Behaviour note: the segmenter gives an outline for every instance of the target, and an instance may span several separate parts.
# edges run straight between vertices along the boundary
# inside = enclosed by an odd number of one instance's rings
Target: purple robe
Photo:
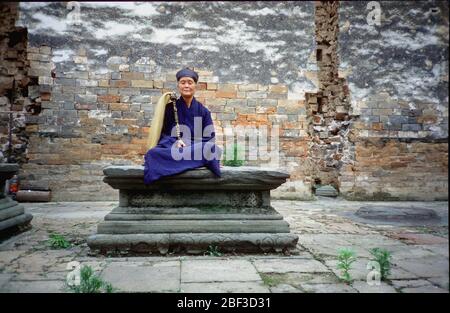
[[[162,177],[178,174],[191,169],[205,166],[213,172],[217,177],[221,177],[220,166],[220,161],[221,149],[215,145],[215,133],[210,111],[193,97],[190,108],[188,108],[182,96],[176,101],[181,137],[187,147],[175,148],[174,144],[177,139],[175,131],[175,122],[173,104],[166,105],[163,125],[160,138],[157,145],[145,153],[144,174],[144,180],[145,184],[149,184],[157,180]],[[194,118],[197,117],[197,122],[201,120],[201,128],[199,123],[197,126],[197,132],[195,132],[194,125]],[[190,139],[187,128],[183,131],[183,127],[188,127],[190,131]],[[173,158],[174,151],[179,153]],[[181,155],[185,156],[180,159]]]

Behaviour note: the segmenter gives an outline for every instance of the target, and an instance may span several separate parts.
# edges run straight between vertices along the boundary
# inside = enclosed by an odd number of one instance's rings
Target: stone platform
[[[289,225],[283,218],[270,204],[270,190],[276,188],[285,182],[289,174],[278,170],[255,167],[222,167],[222,177],[218,178],[208,169],[204,167],[163,178],[153,184],[145,185],[143,181],[144,168],[140,166],[110,166],[104,169],[104,182],[119,190],[119,206],[113,209],[98,226],[96,234],[88,237],[88,244],[91,249],[103,253],[160,253],[177,252],[198,254],[206,252],[210,248],[225,252],[285,252],[295,248],[299,237],[290,233]]]
[[[11,235],[29,228],[30,221],[32,220],[32,215],[24,212],[24,207],[9,197],[5,195],[5,188],[6,180],[11,179],[19,170],[19,164],[0,163],[0,240]]]

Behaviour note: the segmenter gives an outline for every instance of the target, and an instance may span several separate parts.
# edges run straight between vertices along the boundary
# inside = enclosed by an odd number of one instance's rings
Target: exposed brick
[[[335,115],[335,119],[339,121],[342,121],[347,119],[348,118],[348,114],[346,113],[336,113]]]
[[[216,92],[211,90],[198,90],[200,91],[196,91],[195,96],[197,98],[215,98],[216,96]]]
[[[41,97],[40,95],[41,101],[50,101],[51,99],[51,93],[41,93]]]
[[[237,91],[237,85],[235,84],[218,84],[218,91],[231,92]]]
[[[153,81],[141,80],[132,80],[131,82],[131,86],[134,87],[151,88],[153,88]]]
[[[105,103],[116,103],[120,102],[120,97],[119,95],[115,95],[109,94],[107,95],[102,95],[97,97],[98,101],[98,102]]]
[[[76,110],[92,110],[96,108],[96,106],[92,104],[84,104],[76,103],[74,106]]]
[[[267,98],[267,93],[264,91],[251,91],[247,92],[247,97],[250,98],[260,99]]]
[[[143,80],[144,78],[144,73],[136,72],[125,72],[121,73],[121,79],[126,80]]]
[[[236,118],[236,114],[234,113],[218,113],[217,115],[217,119],[220,120],[226,121],[227,120],[235,120]]]
[[[92,95],[76,94],[74,100],[75,98],[75,102],[81,104],[92,104],[97,102],[97,95]],[[70,101],[70,98],[69,99]]]
[[[402,131],[418,131],[422,130],[422,126],[419,124],[402,124]]]
[[[110,80],[109,83],[111,87],[119,88],[130,87],[130,81],[124,80]]]
[[[374,122],[373,124],[372,122],[372,129],[375,130],[383,130],[383,123]]]
[[[437,117],[434,115],[423,115],[425,116],[421,116],[417,117],[417,123],[422,124],[433,124],[437,122]]]
[[[241,84],[243,85],[238,85],[238,90],[241,91],[257,91],[258,89],[258,85],[256,84]]]
[[[164,84],[164,82],[160,80],[154,80],[153,83],[154,87],[152,88],[158,88],[162,89]]]
[[[218,98],[236,98],[236,91],[221,91],[219,90],[215,92],[215,97]]]
[[[269,92],[272,93],[287,93],[288,91],[288,87],[285,85],[270,85],[269,88]]]
[[[136,125],[137,123],[137,119],[116,119],[115,121],[115,125],[123,125],[127,126]]]
[[[128,104],[120,103],[110,103],[109,106],[109,110],[114,111],[127,111],[129,110],[129,106]]]
[[[207,83],[207,90],[217,90],[218,88],[218,84],[214,83]]]
[[[80,79],[76,79],[76,85],[82,87],[94,87],[98,86],[98,81],[96,80]]]

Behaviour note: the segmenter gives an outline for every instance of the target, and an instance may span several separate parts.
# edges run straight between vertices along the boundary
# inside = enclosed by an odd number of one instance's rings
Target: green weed
[[[341,275],[343,275],[339,278],[349,284],[352,280],[349,270],[351,269],[351,264],[356,261],[356,256],[354,251],[350,249],[344,248],[339,250],[338,251],[338,261],[337,268],[341,271]]]

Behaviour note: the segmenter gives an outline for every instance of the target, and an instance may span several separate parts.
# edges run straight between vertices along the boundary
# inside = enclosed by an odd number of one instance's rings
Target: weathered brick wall
[[[349,128],[353,117],[350,111],[351,107],[348,85],[345,78],[340,77],[338,72],[339,64],[338,48],[339,22],[339,2],[315,2],[315,22],[316,58],[319,71],[317,76],[319,92],[313,93],[306,93],[306,101],[308,130],[311,140],[309,147],[309,159],[314,162],[311,175],[317,185],[332,185],[339,191],[339,174],[342,168],[353,160],[353,142],[349,141],[352,135]]]
[[[401,200],[448,200],[448,143],[412,142],[408,143],[393,139],[368,138],[359,140],[356,146],[356,159],[352,171],[348,176],[355,180],[350,184],[346,182],[341,184],[341,191],[345,190],[345,196],[350,199]]]
[[[49,188],[54,192],[54,196],[64,200],[89,199],[97,195],[103,199],[112,195],[105,184],[100,183],[103,176],[101,169],[108,164],[142,164],[146,150],[145,145],[154,106],[162,93],[171,90],[170,86],[174,83],[174,72],[170,73],[161,81],[144,79],[144,72],[132,71],[136,65],[128,63],[126,58],[121,57],[121,66],[130,68],[130,71],[111,72],[115,79],[108,79],[110,75],[102,75],[101,79],[83,79],[75,78],[80,72],[71,77],[62,77],[57,73],[52,86],[51,100],[42,102],[43,111],[41,115],[44,119],[31,117],[27,118],[27,130],[31,140],[27,155],[28,163],[23,165],[23,184],[35,188]],[[211,110],[217,134],[217,143],[224,148],[224,132],[226,128],[235,129],[239,126],[280,126],[280,166],[291,169],[297,167],[301,160],[306,158],[307,146],[304,100],[287,100],[288,91],[286,85],[235,84],[209,83],[208,78],[215,80],[212,72],[200,71],[200,89],[196,94],[197,98]],[[303,170],[291,171],[293,180],[305,181],[305,174]],[[247,165],[261,164],[261,161],[246,161]],[[87,87],[77,86],[86,84],[87,80],[91,86]],[[80,94],[80,90],[86,90],[86,94]]]
[[[31,81],[26,101],[43,109],[39,114],[26,116],[26,131],[29,141],[21,174],[22,187],[47,188],[52,190],[54,200],[117,200],[117,193],[102,182],[102,167],[111,164],[142,164],[153,107],[161,93],[176,88],[175,71],[184,66],[194,66],[200,73],[198,97],[212,112],[220,146],[224,126],[280,126],[280,166],[291,172],[291,179],[272,194],[279,197],[308,199],[312,195],[314,183],[333,184],[345,197],[371,199],[375,198],[440,199],[448,196],[444,191],[448,177],[446,170],[448,126],[448,93],[439,79],[445,79],[448,45],[442,30],[448,30],[448,22],[430,13],[430,22],[409,43],[410,53],[402,52],[396,40],[385,40],[384,46],[377,46],[379,34],[365,42],[355,28],[367,29],[365,4],[326,2],[212,3],[148,3],[142,4],[80,3],[80,26],[67,24],[68,10],[63,3],[21,3],[18,25],[28,29],[27,70]],[[381,20],[389,36],[412,36],[415,21],[408,21],[408,11],[427,12],[434,2],[422,6],[389,4],[399,17]],[[433,56],[431,71],[419,70],[420,77],[410,75],[417,61],[415,41],[420,46],[422,35],[434,38],[431,45],[436,52]],[[384,122],[401,126],[394,137],[386,137]],[[409,88],[407,84],[424,78],[429,80],[422,88]],[[379,64],[360,57],[373,50]],[[419,59],[425,62],[431,51],[421,51]],[[411,102],[417,110],[418,116],[409,116]],[[411,132],[409,124],[421,124],[422,129]],[[395,61],[387,62],[395,49]],[[394,85],[402,80],[406,86]],[[249,165],[264,163],[248,161]]]
[[[26,130],[25,115],[35,113],[38,109],[35,104],[28,96],[28,86],[37,85],[38,82],[28,75],[27,70],[29,66],[27,58],[27,29],[23,27],[16,27],[15,22],[18,17],[18,3],[10,2],[5,2],[0,5],[0,20],[2,21],[0,27],[0,147],[0,162],[15,162],[21,164],[26,163],[26,150],[29,142]]]
[[[29,53],[36,60],[29,68],[51,87],[50,99],[42,100],[42,112],[38,118],[28,119],[27,128],[32,143],[28,150],[28,163],[22,166],[22,187],[51,188],[55,200],[69,200],[110,199],[118,194],[102,182],[102,167],[111,164],[142,164],[146,138],[155,103],[163,92],[176,89],[175,72],[183,66],[192,66],[199,70],[201,80],[196,97],[211,110],[217,133],[219,145],[223,145],[222,137],[225,127],[280,125],[280,166],[289,170],[292,175],[291,181],[277,192],[282,196],[311,197],[311,180],[306,159],[308,137],[306,132],[305,91],[315,91],[315,84],[298,69],[308,70],[309,78],[315,74],[314,45],[314,8],[312,3],[225,3],[195,4],[171,3],[138,5],[131,3],[124,5],[102,3],[81,5],[80,9],[82,24],[77,28],[64,23],[68,11],[63,4],[22,4],[20,25],[26,25],[29,30]],[[43,44],[51,48],[50,61],[45,63],[40,49]],[[249,166],[263,162],[248,161]]]
[[[380,25],[369,25],[367,19],[374,9],[367,7],[368,2],[347,2],[340,6],[339,33],[339,54],[341,62],[340,74],[348,80],[353,114],[360,116],[352,121],[351,128],[354,133],[354,160],[340,171],[340,192],[350,199],[448,199],[448,171],[447,167],[448,149],[448,2],[436,1],[413,1],[391,2],[380,2]]]

